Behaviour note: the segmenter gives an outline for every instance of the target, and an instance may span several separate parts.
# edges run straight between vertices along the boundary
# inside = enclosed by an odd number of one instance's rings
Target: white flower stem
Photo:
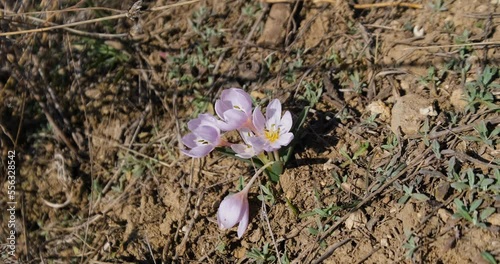
[[[274,150],[273,152],[275,161],[281,161],[280,157],[279,156],[278,150]]]
[[[274,162],[275,161],[271,161],[262,166],[253,176],[242,191],[247,192],[248,192],[251,187],[252,186],[254,182],[257,178],[267,167],[271,166]]]

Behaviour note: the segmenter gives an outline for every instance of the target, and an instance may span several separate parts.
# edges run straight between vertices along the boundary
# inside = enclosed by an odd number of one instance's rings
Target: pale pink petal
[[[287,110],[281,119],[280,126],[280,128],[282,133],[284,133],[289,132],[291,128],[293,123],[291,113],[288,111]]]
[[[245,232],[249,224],[249,206],[248,201],[249,200],[245,199],[244,204],[244,213],[241,217],[237,232],[238,238],[241,238]]]
[[[221,229],[227,229],[232,227],[240,222],[241,218],[244,214],[244,202],[247,198],[245,194],[241,193],[232,194],[225,197],[221,203],[218,210],[217,217],[218,224]]]
[[[265,127],[265,118],[261,111],[259,106],[258,106],[254,109],[253,116],[253,123],[257,131],[262,132],[264,131]]]
[[[291,133],[290,132],[282,135],[274,142],[273,143],[274,146],[278,146],[279,149],[281,146],[285,146],[289,144],[293,139],[294,137],[293,133]]]
[[[188,147],[191,148],[193,148],[195,147],[199,144],[195,141],[199,138],[197,136],[192,133],[189,133],[183,137],[182,138],[182,143]]]
[[[215,105],[215,109],[216,113],[219,117],[219,118],[223,119],[224,112],[229,110],[232,109],[232,106],[230,102],[221,100],[216,100]]]
[[[201,126],[191,132],[194,132],[192,133],[214,145],[218,145],[220,141],[220,133],[218,128],[210,126]]]
[[[236,154],[236,156],[244,159],[248,159],[251,158],[255,156],[255,153],[252,147],[245,144],[233,144],[232,143],[231,148]]]
[[[227,99],[232,101],[233,102],[233,106],[238,106],[242,109],[241,110],[248,114],[251,114],[252,110],[252,100],[249,94],[247,94],[244,90],[236,88],[231,88],[229,93],[227,93],[228,97]]]
[[[218,116],[223,120],[219,122],[219,124],[222,130],[227,131],[237,129],[243,126],[250,117],[252,113],[252,101],[250,96],[246,92],[241,89],[237,88],[229,88],[231,89],[224,90],[221,94],[221,99],[216,101],[215,106],[215,110]],[[239,115],[238,119],[235,119],[235,112]]]
[[[182,153],[188,156],[195,158],[200,158],[205,156],[209,154],[214,148],[214,146],[210,145],[202,145],[193,148],[189,150],[181,150]]]
[[[255,154],[256,155],[260,154],[264,149],[264,148],[267,143],[267,141],[260,137],[252,137],[248,139],[248,143],[247,144],[251,145]]]
[[[277,99],[273,99],[268,105],[266,111],[266,128],[270,129],[273,125],[278,126],[280,122],[281,118],[281,104],[279,100]]]
[[[217,125],[221,130],[226,131],[234,130],[239,128],[243,125],[245,124],[248,119],[248,116],[243,112],[238,110],[232,109],[227,111],[223,113],[223,120],[225,121],[219,121],[218,120]]]
[[[209,114],[200,114],[198,117],[188,122],[188,129],[192,131],[196,129],[200,126],[204,126],[202,125],[209,126],[215,126],[217,121],[216,118]]]

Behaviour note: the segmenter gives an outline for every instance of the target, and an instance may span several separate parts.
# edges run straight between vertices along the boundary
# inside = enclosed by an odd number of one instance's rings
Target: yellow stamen
[[[279,129],[277,130],[267,130],[267,128],[264,132],[265,136],[271,143],[275,141],[279,138]]]

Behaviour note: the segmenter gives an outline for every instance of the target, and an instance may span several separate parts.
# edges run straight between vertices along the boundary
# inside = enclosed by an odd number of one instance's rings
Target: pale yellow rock
[[[359,210],[350,214],[348,218],[346,219],[345,224],[346,228],[350,230],[354,228],[357,228],[366,224],[367,220],[366,216],[364,214],[361,210]]]
[[[440,219],[445,223],[447,223],[448,219],[453,215],[445,209],[441,208],[440,210],[439,208],[437,213]]]
[[[486,219],[486,223],[487,222],[493,225],[500,226],[500,213],[496,213],[491,215]]]
[[[391,129],[394,133],[398,133],[398,128],[400,128],[404,133],[408,135],[417,134],[422,122],[426,116],[431,115],[437,115],[437,111],[433,110],[431,101],[419,95],[415,94],[408,94],[397,99],[397,100],[392,109],[391,114]]]
[[[373,114],[379,114],[380,116],[379,115],[380,120],[385,121],[386,121],[390,120],[391,116],[390,109],[387,105],[385,105],[380,99],[369,104],[366,109],[369,111]]]
[[[467,105],[468,104],[466,100],[465,99],[465,95],[463,90],[461,89],[454,89],[450,97],[450,102],[453,107],[457,110],[459,111],[463,111]]]

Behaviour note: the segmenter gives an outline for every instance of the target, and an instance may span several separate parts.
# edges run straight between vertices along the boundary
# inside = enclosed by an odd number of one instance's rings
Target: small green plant
[[[451,20],[447,21],[446,20],[443,28],[443,30],[444,32],[450,34],[454,33],[455,29],[455,26],[453,21]]]
[[[366,83],[362,81],[358,70],[356,70],[351,74],[350,73],[349,78],[352,84],[352,90],[357,93],[360,94],[361,94],[363,90],[366,86]]]
[[[247,257],[260,264],[269,263],[276,261],[276,257],[270,253],[269,248],[269,243],[265,243],[262,249],[257,248],[253,248],[247,253]]]
[[[379,114],[373,113],[375,114],[372,114],[366,119],[361,122],[361,124],[367,127],[373,128],[377,128],[378,126],[378,125],[375,120],[378,115]]]
[[[463,30],[465,31],[461,34],[463,35],[456,35],[454,38],[454,43],[457,44],[465,44],[469,43],[470,33],[468,30]]]
[[[458,119],[459,115],[456,113],[452,111],[448,112],[447,113],[447,114],[452,125],[456,125],[458,123]]]
[[[287,248],[285,246],[285,251],[281,257],[281,264],[290,264],[290,260],[288,256]]]
[[[392,134],[387,137],[386,142],[385,144],[381,146],[382,149],[389,150],[394,150],[399,144],[399,138],[394,134]]]
[[[388,179],[392,178],[399,174],[405,167],[406,169],[406,164],[398,161],[397,159],[392,159],[386,166],[382,168],[382,167],[377,168],[376,172],[377,172],[376,180],[375,184],[371,187],[370,191],[373,192],[375,191],[383,185],[387,180]]]
[[[316,219],[317,228],[309,227],[308,228],[308,232],[312,235],[317,237],[324,233],[325,231],[329,229],[330,225],[328,224],[323,225],[322,221],[320,219]],[[319,244],[321,248],[326,248],[327,244],[325,240],[321,240]]]
[[[93,59],[89,66],[90,68],[105,69],[111,69],[117,67],[117,66],[126,64],[130,60],[131,56],[129,54],[122,50],[117,49],[109,45],[105,42],[101,40],[92,39],[88,38],[82,38],[79,44],[83,45],[87,48],[83,51],[86,53],[86,57]]]
[[[265,185],[260,185],[261,191],[262,189],[262,194],[259,194],[257,198],[261,201],[268,203],[270,205],[274,205],[276,201],[274,193],[271,188],[270,186],[270,182],[269,182]]]
[[[332,63],[333,63],[333,65],[337,66],[341,64],[341,59],[336,49],[332,48],[330,50],[330,53],[327,58],[327,62]]]
[[[469,168],[464,172],[461,173],[459,177],[455,171],[449,171],[448,173],[449,177],[451,175],[454,181],[451,185],[451,187],[457,190],[462,191],[468,190],[471,191],[470,196],[473,192],[482,191],[486,191],[491,190],[495,181],[494,179],[486,177],[482,174],[478,173],[474,173],[473,169]],[[475,179],[478,178],[478,180]]]
[[[242,14],[248,17],[252,17],[251,18],[255,17],[255,15],[259,8],[254,4],[246,3],[243,8],[242,6],[241,12]]]
[[[429,147],[430,145],[430,141],[429,137],[430,127],[429,120],[430,119],[426,118],[423,123],[421,128],[420,129],[419,133],[422,135],[422,139],[425,145],[425,146]]]
[[[396,189],[401,190],[403,190],[404,194],[398,201],[399,204],[404,204],[411,198],[415,199],[419,201],[425,201],[429,200],[429,197],[427,195],[420,193],[415,193],[413,192],[414,188],[414,186],[409,186],[405,185],[401,186],[400,185],[395,183]]]
[[[333,217],[335,212],[340,210],[344,208],[335,204],[332,204],[328,206],[323,208],[316,208],[309,212],[304,213],[299,216],[299,218],[305,218],[316,215],[321,217],[322,218],[329,218]]]
[[[313,106],[317,103],[318,103],[320,99],[323,92],[323,86],[322,82],[306,82],[304,85],[305,91],[303,95],[299,95],[298,98],[301,99],[305,100],[309,102],[309,106]]]
[[[296,59],[291,62],[288,63],[287,71],[285,72],[284,79],[287,83],[295,83],[296,81],[296,76],[295,71],[303,66],[302,51],[300,50],[298,50],[296,54]]]
[[[192,102],[194,109],[193,116],[197,116],[201,113],[206,112],[206,111],[208,108],[210,103],[205,96],[202,95],[199,91],[195,90],[194,91],[195,98]]]
[[[341,121],[345,121],[354,118],[354,117],[350,112],[348,108],[343,108],[342,110],[335,114],[335,118],[337,118]]]
[[[347,174],[342,176],[338,175],[339,174],[333,171],[331,173],[334,180],[334,184],[328,187],[330,189],[336,189],[343,190],[341,185],[347,182],[348,175]]]
[[[478,124],[478,125],[473,128],[478,132],[479,136],[464,136],[463,139],[469,140],[477,142],[481,142],[484,143],[492,148],[495,144],[495,140],[500,132],[500,126],[498,126],[492,131],[490,133],[484,121],[483,121]]]
[[[264,60],[264,71],[266,74],[270,74],[272,72],[273,62],[273,54],[269,54]]]
[[[493,82],[498,71],[498,69],[490,66],[486,66],[482,73],[476,81],[468,82],[465,84],[466,88],[468,105],[466,106],[466,110],[475,113],[479,105],[484,104],[490,109],[494,110],[498,110],[499,106],[495,103],[495,99],[492,90],[500,88],[500,84],[494,83]]]
[[[220,241],[217,245],[215,249],[216,249],[217,252],[224,254],[226,251],[226,243],[222,241]]]
[[[348,154],[348,153],[345,146],[340,149],[339,152],[341,155],[347,159],[348,160],[341,164],[342,169],[343,168],[352,163],[360,157],[365,155],[367,152],[370,145],[368,141],[360,143],[359,146],[359,147],[352,155],[352,156]]]
[[[418,238],[411,234],[412,233],[406,235],[407,239],[405,244],[403,246],[407,251],[405,255],[406,255],[407,259],[412,259],[415,252],[418,248],[417,242],[418,244]]]
[[[437,159],[441,159],[440,144],[437,140],[432,140],[431,146],[432,150],[434,153]]]
[[[444,0],[434,0],[433,2],[429,3],[429,7],[435,12],[443,12],[448,10],[445,3],[444,4]]]
[[[486,228],[486,225],[482,222],[497,210],[492,207],[483,208],[481,212],[477,210],[482,203],[484,199],[478,199],[473,201],[468,208],[460,199],[456,198],[455,197],[454,201],[456,209],[456,212],[453,216],[458,219],[462,218],[466,220],[474,225],[479,227]]]
[[[436,73],[436,70],[433,66],[429,67],[427,72],[427,76],[422,77],[421,76],[419,80],[422,85],[427,86],[431,85],[429,86],[437,87],[441,82],[440,80],[442,76],[437,76],[443,74]]]
[[[89,200],[97,200],[101,198],[102,194],[103,187],[99,181],[97,180],[93,180],[92,183],[92,192],[88,195]]]

